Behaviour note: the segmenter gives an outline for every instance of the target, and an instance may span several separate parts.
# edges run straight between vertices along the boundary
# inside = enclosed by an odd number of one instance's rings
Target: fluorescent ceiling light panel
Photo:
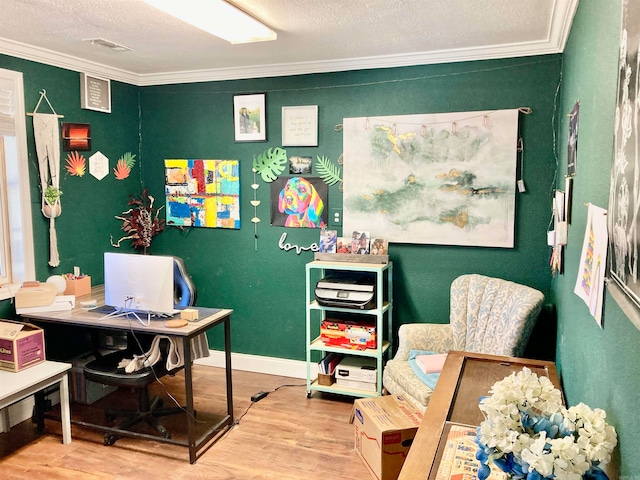
[[[275,32],[246,13],[222,0],[142,0],[146,3],[179,19],[229,42],[235,44],[275,40],[278,36]]]

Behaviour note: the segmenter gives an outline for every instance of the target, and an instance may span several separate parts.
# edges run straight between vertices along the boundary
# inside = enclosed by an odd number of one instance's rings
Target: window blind
[[[2,79],[0,79],[0,135],[15,135],[13,100],[13,83]]]

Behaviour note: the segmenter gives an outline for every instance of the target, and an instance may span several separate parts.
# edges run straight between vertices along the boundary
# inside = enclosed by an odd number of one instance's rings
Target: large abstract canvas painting
[[[514,244],[515,198],[517,155],[518,109],[508,110],[352,118],[343,119],[344,177],[343,231],[368,230],[374,236],[398,243],[435,244],[513,248]]]
[[[640,78],[639,73],[640,59],[638,46],[640,41],[640,4],[636,2],[623,2],[622,30],[618,70],[618,87],[614,142],[614,160],[611,173],[609,206],[608,207],[608,225],[610,249],[610,275],[622,289],[636,304],[640,305],[639,264],[640,260],[640,154],[638,150],[640,146],[640,130],[638,126],[640,102]]]
[[[234,160],[168,159],[165,162],[166,184],[165,188],[166,200],[166,221],[168,225],[181,226],[240,229],[240,207],[239,197],[240,191],[239,168],[239,162]]]

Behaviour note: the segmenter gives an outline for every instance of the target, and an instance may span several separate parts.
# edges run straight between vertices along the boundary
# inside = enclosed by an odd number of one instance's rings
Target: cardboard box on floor
[[[411,444],[423,417],[422,413],[401,395],[387,395],[379,397],[358,399],[354,401],[354,419],[355,449],[358,454],[374,477],[379,480],[396,480],[399,474],[409,450]]]

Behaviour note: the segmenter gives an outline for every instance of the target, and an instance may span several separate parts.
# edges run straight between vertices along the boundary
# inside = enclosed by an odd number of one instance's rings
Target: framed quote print
[[[282,106],[282,146],[318,146],[318,105],[312,105],[310,106]]]
[[[111,95],[110,80],[96,77],[81,73],[80,75],[81,87],[80,91],[81,95],[81,108],[91,110],[107,113],[111,113]]]

